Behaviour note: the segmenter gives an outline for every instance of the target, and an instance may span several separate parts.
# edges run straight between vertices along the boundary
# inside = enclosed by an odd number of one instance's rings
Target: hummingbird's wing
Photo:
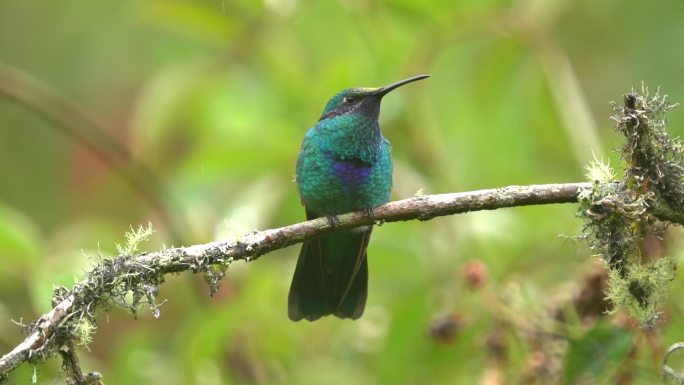
[[[288,314],[291,320],[297,321],[303,318],[312,321],[330,313],[342,318],[358,319],[362,314],[366,304],[368,273],[366,251],[372,230],[372,226],[348,230],[305,241],[301,250],[289,293]],[[307,210],[307,220],[319,217]]]

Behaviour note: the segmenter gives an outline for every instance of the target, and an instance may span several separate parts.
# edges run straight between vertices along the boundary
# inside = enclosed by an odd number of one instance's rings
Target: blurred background
[[[7,353],[21,338],[21,329],[9,320],[28,322],[49,309],[52,285],[72,286],[100,256],[111,256],[130,227],[151,222],[157,230],[145,249],[229,239],[247,231],[287,225],[305,219],[293,181],[295,159],[305,130],[316,122],[329,96],[349,86],[379,86],[424,72],[433,77],[395,92],[384,100],[380,124],[393,145],[395,166],[393,198],[523,184],[581,181],[592,152],[620,168],[621,138],[613,129],[610,103],[643,82],[670,95],[673,101],[684,100],[684,79],[681,75],[684,2],[556,0],[416,1],[187,0],[47,1],[2,0],[0,6],[0,353]],[[220,291],[211,298],[201,276],[188,273],[169,277],[159,292],[161,318],[142,308],[137,319],[119,308],[100,314],[93,343],[80,351],[84,370],[103,372],[105,384],[546,384],[550,383],[651,384],[659,379],[663,353],[670,344],[684,339],[684,309],[681,301],[667,300],[662,323],[647,332],[623,314],[608,316],[603,298],[604,274],[592,251],[571,238],[583,232],[574,204],[502,210],[385,225],[375,230],[371,244],[369,297],[365,317],[355,322],[327,318],[314,323],[291,323],[286,316],[287,293],[299,246],[265,255],[256,262],[231,264]],[[652,239],[643,246],[653,254],[681,255],[679,234],[669,233],[664,242]],[[36,368],[39,384],[63,383],[56,358]],[[13,373],[10,384],[28,384],[34,369],[26,364]],[[682,135],[682,108],[668,114],[672,134]],[[679,276],[670,287],[673,300],[684,286]]]

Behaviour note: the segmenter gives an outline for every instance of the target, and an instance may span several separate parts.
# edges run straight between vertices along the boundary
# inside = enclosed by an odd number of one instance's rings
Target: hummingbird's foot
[[[363,215],[366,217],[370,217],[372,216],[374,212],[374,208],[370,207],[367,207],[362,209]]]
[[[328,214],[330,215],[326,215],[326,217],[331,227],[338,227],[340,224],[340,222],[336,215],[332,214]]]

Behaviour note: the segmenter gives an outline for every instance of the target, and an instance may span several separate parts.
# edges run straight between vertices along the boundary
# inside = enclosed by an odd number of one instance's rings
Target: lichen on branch
[[[614,305],[613,311],[626,310],[646,327],[652,326],[659,316],[661,299],[665,296],[668,283],[673,279],[676,266],[674,259],[667,257],[651,260],[642,255],[640,245],[646,235],[652,232],[660,237],[670,222],[657,217],[657,207],[671,213],[672,218],[681,216],[684,208],[684,155],[680,140],[670,137],[666,130],[665,112],[677,105],[667,103],[666,98],[658,93],[651,96],[645,87],[641,93],[632,92],[624,96],[624,105],[615,105],[612,119],[617,122],[616,129],[624,135],[626,140],[622,150],[622,157],[626,164],[623,178],[617,182],[613,181],[615,174],[607,163],[597,160],[589,166],[587,175],[593,184],[591,189],[583,191],[579,197],[580,206],[578,215],[586,220],[585,228],[590,247],[600,253],[610,270],[610,282],[606,295]]]
[[[627,188],[638,192],[652,191],[656,197],[675,211],[682,212],[684,208],[684,154],[681,141],[677,138],[673,138],[668,134],[665,113],[678,105],[667,103],[667,95],[662,95],[658,92],[651,96],[647,88],[643,87],[641,93],[632,92],[624,96],[624,102],[622,106],[614,105],[614,114],[612,118],[617,122],[617,129],[624,134],[626,140],[622,150],[622,156],[627,164],[624,181]]]

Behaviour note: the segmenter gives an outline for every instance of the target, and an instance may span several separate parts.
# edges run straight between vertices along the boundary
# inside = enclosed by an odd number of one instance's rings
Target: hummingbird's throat
[[[331,155],[336,159],[346,161],[359,161],[365,163],[371,163],[375,162],[382,141],[382,137],[377,119],[371,119],[359,113],[351,113],[330,118],[317,127],[320,137],[319,144],[323,151]]]

